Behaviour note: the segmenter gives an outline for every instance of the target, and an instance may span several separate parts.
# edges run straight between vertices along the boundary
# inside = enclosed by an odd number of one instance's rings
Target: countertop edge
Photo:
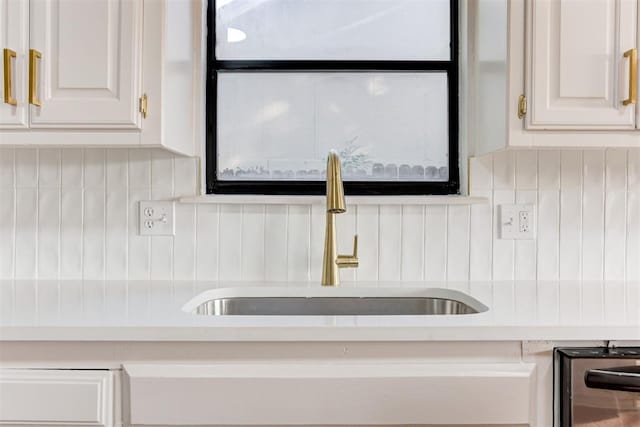
[[[383,326],[330,327],[316,326],[294,327],[185,327],[165,326],[140,327],[92,326],[87,327],[75,326],[35,327],[8,326],[0,327],[0,342],[87,341],[172,342],[179,341],[202,342],[297,342],[376,341],[399,342],[403,341],[424,342],[432,341],[455,342],[500,341],[574,341],[597,340],[634,341],[640,340],[640,328],[635,326],[545,326],[529,327],[515,326],[471,326],[431,327],[417,326],[413,327]]]

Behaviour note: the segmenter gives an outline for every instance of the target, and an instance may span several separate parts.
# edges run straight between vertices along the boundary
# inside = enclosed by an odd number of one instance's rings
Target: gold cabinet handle
[[[41,106],[41,101],[37,97],[37,60],[42,58],[42,54],[38,51],[34,49],[30,49],[29,54],[29,103],[36,106]]]
[[[622,102],[624,106],[631,104],[636,104],[637,98],[637,49],[633,48],[623,53],[625,58],[630,57],[629,80],[629,97]]]
[[[139,110],[143,118],[147,119],[148,107],[148,102],[147,95],[145,92],[139,99]]]
[[[12,92],[13,82],[12,73],[11,60],[16,58],[16,52],[10,49],[6,48],[3,51],[3,60],[4,65],[3,69],[4,73],[4,103],[14,106],[18,105],[17,104],[17,100],[13,97]]]

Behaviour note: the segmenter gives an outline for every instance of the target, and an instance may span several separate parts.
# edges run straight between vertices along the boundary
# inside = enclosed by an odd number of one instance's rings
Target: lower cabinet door
[[[0,369],[0,425],[53,425],[98,426],[109,427],[113,425],[114,399],[114,373],[110,371],[17,369]]]
[[[451,426],[464,425],[503,426],[514,425],[523,426],[531,424],[535,397],[535,365],[520,363],[445,364],[441,363],[403,364],[382,363],[360,364],[299,364],[266,363],[262,364],[218,364],[214,365],[144,364],[124,365],[125,399],[128,403],[128,413],[124,413],[126,425],[155,425],[290,426],[313,425],[325,426],[426,425]]]

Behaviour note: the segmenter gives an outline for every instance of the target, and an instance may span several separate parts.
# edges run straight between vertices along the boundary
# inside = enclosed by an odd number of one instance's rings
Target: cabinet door
[[[81,426],[110,427],[114,426],[115,378],[114,372],[103,370],[62,370],[40,369],[0,369],[0,425],[67,426]]]
[[[522,426],[531,424],[531,409],[535,406],[534,385],[535,365],[524,363],[411,363],[386,362],[360,364],[356,363],[298,363],[293,359],[286,363],[269,363],[263,362],[239,364],[229,363],[203,364],[124,364],[130,420],[131,425],[194,425],[254,426],[263,425],[286,426],[308,425],[363,426],[388,425],[443,425]]]
[[[0,0],[0,64],[0,74],[2,81],[0,85],[0,129],[13,129],[26,128],[28,124],[27,113],[27,57],[29,36],[28,32],[29,10],[29,3],[22,0]]]
[[[530,107],[526,122],[527,129],[635,129],[635,104],[623,105],[623,101],[629,97],[630,76],[631,63],[629,57],[624,57],[625,51],[636,48],[637,0],[530,0],[528,11],[528,71],[527,82]]]
[[[31,105],[30,122],[31,128],[139,128],[140,118],[137,105],[139,97],[142,18],[142,0],[30,0],[30,47],[41,53],[41,58],[35,60],[36,95],[42,106]]]

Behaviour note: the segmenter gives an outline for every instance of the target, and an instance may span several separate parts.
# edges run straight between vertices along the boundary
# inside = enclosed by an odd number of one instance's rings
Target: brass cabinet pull
[[[42,58],[42,54],[34,49],[30,49],[29,54],[29,103],[36,106],[41,106],[41,100],[37,98],[37,60]]]
[[[630,57],[629,80],[629,98],[622,101],[623,105],[636,104],[637,98],[637,50],[638,49],[634,48],[624,52],[624,57]]]
[[[139,110],[142,115],[143,119],[147,117],[148,107],[148,102],[146,93],[139,98]]]
[[[10,49],[6,48],[3,50],[4,68],[4,103],[14,106],[18,105],[17,104],[17,100],[13,97],[12,92],[13,82],[12,73],[11,60],[16,58],[16,52]]]

